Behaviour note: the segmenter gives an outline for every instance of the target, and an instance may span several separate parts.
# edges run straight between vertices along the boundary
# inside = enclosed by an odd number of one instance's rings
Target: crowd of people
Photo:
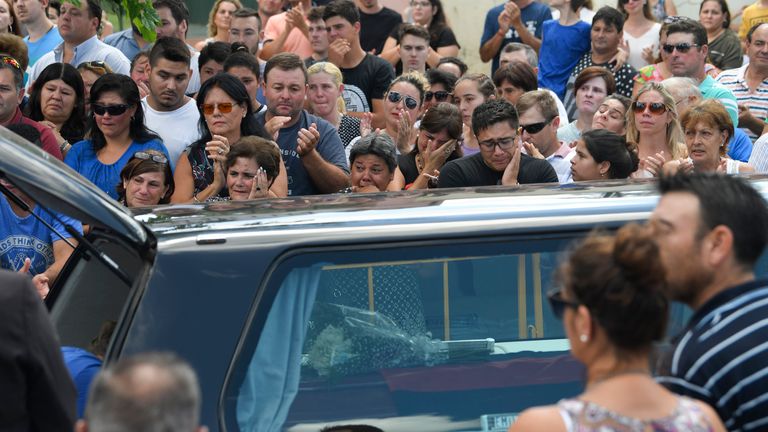
[[[98,0],[55,2],[51,0],[0,0],[0,123],[71,167],[105,194],[127,207],[339,193],[386,192],[433,188],[573,182],[659,177],[662,182],[676,174],[768,172],[768,25],[763,0],[743,9],[738,27],[725,0],[702,0],[697,19],[678,15],[673,0],[622,0],[594,11],[589,0],[512,0],[488,10],[478,50],[482,61],[491,62],[490,73],[470,72],[441,0],[411,0],[407,9],[394,11],[373,0],[258,0],[255,10],[238,0],[215,0],[210,11],[206,38],[193,46],[187,39],[190,15],[184,0],[153,0],[160,21],[154,42],[147,41],[135,26],[113,33]],[[595,274],[619,271],[615,292],[648,290],[643,306],[654,316],[667,311],[655,287],[667,282],[648,276],[658,263],[641,261],[632,250],[660,253],[642,233],[626,231],[613,238],[592,237],[583,244],[584,253],[608,254],[623,270],[645,265],[648,273],[596,268],[584,275],[568,274],[568,269],[607,263],[608,258],[566,263],[566,288],[552,301],[595,325],[587,327],[601,342],[578,354],[590,359],[616,344],[634,356],[644,356],[661,329],[649,328],[632,343],[610,334],[616,308],[590,289]],[[60,228],[63,238],[28,217],[36,205],[4,180],[1,187],[17,194],[19,201],[0,196],[3,236],[29,236],[40,246],[11,248],[0,254],[2,268],[30,274],[41,297],[55,280],[83,228],[77,221],[38,214],[56,226],[64,221],[77,232]],[[711,408],[684,399],[676,405],[685,419],[722,428]],[[720,400],[703,386],[693,391],[695,397],[707,396],[728,428],[750,429],[734,414],[727,418]],[[674,402],[668,392],[647,387],[666,410]],[[563,407],[575,420],[588,406],[575,402]],[[669,383],[684,393],[692,388],[670,378]],[[694,186],[667,185],[665,192]],[[602,404],[599,390],[592,402]]]

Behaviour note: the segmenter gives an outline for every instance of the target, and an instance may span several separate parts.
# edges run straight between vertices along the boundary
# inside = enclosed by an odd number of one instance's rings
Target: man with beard
[[[279,130],[277,139],[288,177],[288,195],[295,196],[338,192],[349,185],[349,169],[347,164],[343,145],[333,125],[303,109],[307,88],[308,77],[302,59],[291,53],[282,53],[272,57],[266,64],[263,84],[268,107],[267,112],[258,116],[259,121],[269,130]]]
[[[187,46],[179,39],[171,37],[164,37],[157,40],[150,53],[148,71],[148,81],[149,93],[142,101],[145,117],[146,126],[160,135],[170,155],[172,170],[185,148],[199,138],[198,122],[200,117],[194,99],[186,96],[184,92],[188,85],[192,72],[190,66],[191,57]]]
[[[686,303],[695,311],[687,327],[676,339],[674,350],[664,357],[658,371],[658,381],[674,392],[701,400],[715,408],[728,430],[756,431],[765,429],[768,424],[768,400],[765,396],[768,380],[765,367],[768,359],[768,281],[756,280],[753,269],[768,242],[768,210],[762,196],[741,178],[716,174],[677,175],[672,177],[661,177],[659,186],[662,196],[648,223],[657,237],[660,255],[666,271],[667,289],[670,299]]]

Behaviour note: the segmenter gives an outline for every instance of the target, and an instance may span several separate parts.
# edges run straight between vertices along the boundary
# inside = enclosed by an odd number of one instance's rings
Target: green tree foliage
[[[130,22],[135,25],[144,39],[150,42],[155,41],[156,37],[155,29],[160,23],[159,17],[152,5],[151,1],[139,0],[101,0],[102,7],[110,7],[115,11],[128,16]],[[79,7],[81,0],[67,0]]]

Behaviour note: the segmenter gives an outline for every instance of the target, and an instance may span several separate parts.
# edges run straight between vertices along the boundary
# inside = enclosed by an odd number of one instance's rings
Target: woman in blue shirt
[[[136,151],[156,150],[160,151],[168,157],[167,151],[158,135],[146,128],[138,87],[128,76],[110,73],[99,78],[92,87],[89,100],[92,108],[87,123],[86,139],[73,145],[64,162],[113,198],[117,199],[116,185],[120,182],[120,172]]]

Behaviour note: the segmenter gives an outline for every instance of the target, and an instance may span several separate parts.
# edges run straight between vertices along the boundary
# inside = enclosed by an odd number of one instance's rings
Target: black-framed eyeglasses
[[[668,54],[672,54],[676,49],[680,53],[684,54],[690,51],[691,48],[695,47],[699,47],[702,45],[698,44],[680,43],[675,45],[669,44],[663,44],[662,49]]]
[[[0,57],[0,61],[13,67],[17,69],[17,70],[21,70],[21,68],[19,62],[14,58],[10,56],[5,55],[1,55]]]
[[[437,102],[443,102],[447,100],[451,95],[452,94],[446,91],[436,91],[438,92],[427,91],[425,94],[425,101],[429,102],[434,97]]]
[[[106,112],[111,116],[118,116],[124,114],[131,105],[127,104],[105,105],[96,104],[92,104],[91,107],[94,114],[101,116],[105,115]]]
[[[497,145],[501,150],[508,150],[512,148],[516,145],[515,141],[516,137],[506,137],[495,140],[490,140],[480,141],[478,144],[485,149],[493,151]]]
[[[158,154],[154,154],[142,151],[138,151],[133,154],[133,158],[144,160],[151,160],[154,162],[161,164],[167,164],[168,160],[164,155]]]
[[[394,91],[390,91],[387,96],[388,100],[392,103],[398,103],[404,99],[405,101],[405,107],[410,110],[416,109],[418,106],[418,101],[414,98],[407,95],[403,95],[398,92]]]
[[[580,305],[579,303],[570,301],[563,298],[561,289],[553,289],[547,293],[547,297],[554,316],[558,319],[562,320],[566,307],[577,309]]]
[[[524,125],[520,124],[520,128],[529,134],[535,134],[541,131],[549,124],[550,124],[553,119],[549,119],[543,122],[535,123]]]

